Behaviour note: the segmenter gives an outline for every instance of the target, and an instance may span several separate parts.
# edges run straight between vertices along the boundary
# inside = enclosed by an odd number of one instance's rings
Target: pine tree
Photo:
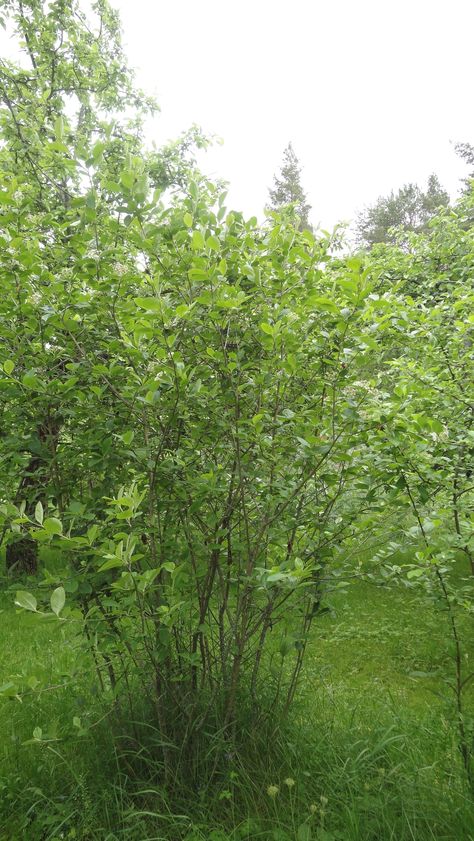
[[[284,151],[282,164],[279,175],[275,175],[273,188],[269,188],[270,202],[269,209],[278,210],[289,205],[293,206],[296,214],[300,221],[299,226],[300,230],[310,229],[309,214],[311,207],[307,201],[307,197],[301,184],[301,168],[297,157],[290,142]]]
[[[472,183],[474,179],[474,146],[469,143],[455,143],[455,150],[458,156],[466,163],[470,170],[467,177],[463,179],[464,188],[463,192],[468,194],[472,188]]]

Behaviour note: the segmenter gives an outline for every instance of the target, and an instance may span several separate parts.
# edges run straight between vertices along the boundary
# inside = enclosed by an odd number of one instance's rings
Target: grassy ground
[[[0,841],[78,839],[93,841],[166,839],[170,841],[223,841],[245,839],[276,841],[395,841],[474,841],[474,804],[467,791],[459,757],[453,699],[446,682],[453,674],[453,657],[446,618],[421,594],[359,583],[334,599],[335,614],[322,616],[315,624],[303,686],[292,724],[274,740],[270,751],[264,733],[251,733],[241,755],[229,758],[229,767],[217,785],[204,779],[198,789],[164,794],[157,780],[153,757],[153,732],[144,736],[146,747],[138,775],[124,759],[123,743],[94,696],[94,683],[86,678],[89,666],[70,634],[65,638],[58,622],[39,625],[33,616],[16,614],[10,593],[0,599],[0,685],[16,674],[21,684],[28,678],[35,691],[20,702],[12,697],[0,701]],[[464,655],[474,657],[472,640]],[[474,690],[467,698],[472,713]],[[279,787],[270,797],[267,786]]]

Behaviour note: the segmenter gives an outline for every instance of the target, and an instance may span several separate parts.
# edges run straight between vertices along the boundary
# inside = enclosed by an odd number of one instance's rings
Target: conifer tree
[[[309,212],[312,208],[307,201],[307,196],[301,184],[301,168],[298,159],[290,142],[284,151],[282,164],[279,175],[275,175],[273,188],[269,188],[270,202],[269,209],[277,210],[292,204],[300,221],[299,226],[300,230],[312,228],[309,222]]]
[[[455,143],[455,149],[456,153],[466,164],[469,168],[469,173],[463,180],[464,187],[463,192],[467,194],[470,192],[474,178],[474,147],[471,143]]]

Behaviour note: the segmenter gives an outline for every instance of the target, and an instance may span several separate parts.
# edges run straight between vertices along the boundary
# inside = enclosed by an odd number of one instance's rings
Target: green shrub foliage
[[[179,738],[188,744],[210,722],[232,735],[241,698],[256,716],[263,707],[288,709],[294,697],[312,621],[324,608],[324,598],[366,544],[388,542],[392,521],[417,553],[408,568],[390,565],[390,552],[376,555],[373,575],[425,586],[447,609],[455,653],[456,705],[464,764],[469,771],[470,744],[461,695],[473,676],[466,673],[456,614],[472,605],[472,454],[473,450],[472,305],[472,198],[434,219],[427,234],[407,234],[400,245],[379,246],[371,256],[335,258],[330,237],[299,230],[287,215],[274,213],[264,226],[226,209],[224,190],[198,173],[193,151],[207,142],[196,128],[166,149],[150,152],[143,143],[141,123],[153,105],[134,89],[121,51],[116,18],[103,0],[94,4],[90,21],[75,3],[2,2],[6,29],[17,34],[22,51],[19,63],[3,61],[0,67],[0,271],[1,515],[10,574],[35,573],[42,547],[58,548],[63,569],[16,593],[19,608],[69,623],[92,653],[101,689],[114,695],[143,693],[155,711],[166,761],[168,745]],[[470,579],[457,588],[449,576],[460,552]]]

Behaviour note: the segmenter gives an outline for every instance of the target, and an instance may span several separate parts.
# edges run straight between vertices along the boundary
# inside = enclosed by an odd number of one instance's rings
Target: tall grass
[[[245,699],[240,702],[235,744],[230,745],[212,722],[195,738],[188,756],[171,746],[173,772],[165,783],[162,771],[162,739],[152,712],[138,696],[132,711],[96,694],[92,665],[72,637],[62,637],[58,624],[39,625],[31,618],[15,615],[10,596],[4,598],[0,622],[2,641],[0,665],[3,674],[35,675],[40,687],[21,700],[5,699],[0,704],[0,840],[56,841],[60,839],[150,841],[243,841],[250,838],[271,841],[428,841],[474,841],[474,803],[465,782],[443,678],[449,676],[449,646],[432,606],[419,600],[411,605],[406,593],[355,588],[335,602],[336,614],[319,620],[310,647],[309,662],[297,704],[288,720],[268,717],[257,722]],[[414,678],[412,670],[422,668],[427,678]],[[39,726],[42,739],[32,736]]]
[[[239,722],[239,744],[216,769],[214,760],[219,734],[203,733],[200,744],[199,777],[189,781],[181,768],[165,787],[161,771],[160,732],[152,725],[137,724],[138,740],[130,739],[131,722],[115,720],[112,731],[105,720],[93,732],[73,742],[48,742],[25,746],[14,744],[1,773],[0,837],[7,839],[107,839],[213,841],[261,838],[276,841],[307,839],[362,841],[429,839],[474,839],[474,805],[465,786],[455,741],[448,726],[439,731],[436,720],[405,712],[394,716],[371,703],[355,716],[344,699],[331,703],[330,710],[321,698],[313,698],[317,713],[309,715],[305,704],[297,719],[283,726],[247,728],[245,714]],[[65,717],[70,699],[62,698],[49,705],[49,711]],[[34,725],[34,710],[25,711]]]

